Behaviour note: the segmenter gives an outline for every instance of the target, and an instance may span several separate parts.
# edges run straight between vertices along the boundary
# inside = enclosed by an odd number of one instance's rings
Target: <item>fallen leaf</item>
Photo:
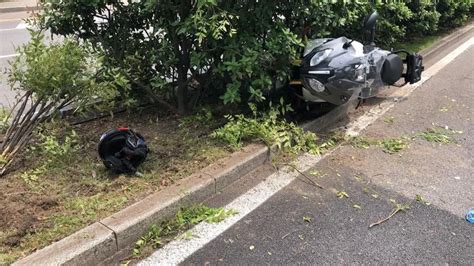
[[[357,204],[355,204],[354,203],[353,208],[360,209],[361,209],[361,206]]]
[[[344,198],[349,198],[349,196],[346,192],[342,191],[338,191],[336,194],[337,197],[341,199]]]
[[[303,219],[305,222],[309,222],[308,223],[312,221],[312,218],[310,217],[304,216]]]

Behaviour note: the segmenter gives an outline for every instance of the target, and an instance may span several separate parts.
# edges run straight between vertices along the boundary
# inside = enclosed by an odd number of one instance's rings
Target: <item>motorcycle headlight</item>
[[[310,66],[315,66],[317,65],[327,58],[332,51],[332,49],[326,49],[321,51],[320,51],[313,55],[313,56],[310,61]]]
[[[324,84],[315,79],[311,79],[311,78],[306,80],[309,86],[312,89],[317,92],[322,92],[326,89],[325,88]]]

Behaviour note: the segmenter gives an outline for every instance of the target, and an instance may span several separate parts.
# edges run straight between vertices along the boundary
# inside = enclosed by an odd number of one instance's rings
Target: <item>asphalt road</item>
[[[0,106],[10,107],[14,102],[15,93],[11,91],[7,83],[7,77],[6,75],[9,64],[7,63],[14,58],[16,53],[15,48],[23,44],[27,43],[30,37],[25,24],[21,21],[29,15],[24,12],[18,12],[16,13],[8,13],[0,14],[0,90]]]
[[[363,137],[381,139],[414,136],[433,125],[446,126],[459,132],[453,135],[455,142],[443,145],[432,143],[418,137],[409,140],[409,148],[395,154],[384,153],[380,147],[356,148],[349,145],[341,147],[315,165],[308,173],[317,174],[311,177],[326,188],[322,190],[310,185],[301,177],[280,191],[217,237],[210,241],[184,260],[183,265],[222,264],[238,265],[287,264],[460,264],[472,265],[474,259],[474,226],[463,219],[466,211],[474,208],[474,86],[474,46],[472,46],[416,90],[405,100],[398,103],[362,133]],[[394,210],[396,204],[407,204],[410,208],[398,213],[382,224],[369,229],[369,225],[386,217]],[[209,200],[208,204],[218,206],[226,205],[235,185],[217,197]],[[335,195],[339,191],[344,191],[349,197],[340,199]],[[160,260],[146,260],[147,264],[159,264]],[[414,200],[418,194],[424,201]],[[207,238],[196,234],[197,238]],[[180,254],[177,247],[176,256]]]
[[[7,82],[7,70],[9,67],[9,62],[17,56],[17,52],[16,49],[20,46],[27,43],[30,39],[30,35],[27,29],[27,25],[23,20],[31,15],[25,12],[15,12],[13,13],[1,13],[0,16],[0,89],[0,106],[8,107],[14,104],[16,93],[11,90]],[[46,32],[46,42],[49,42],[48,34]]]

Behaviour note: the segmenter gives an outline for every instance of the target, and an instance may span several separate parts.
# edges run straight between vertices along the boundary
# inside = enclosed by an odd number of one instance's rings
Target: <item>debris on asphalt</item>
[[[369,225],[369,228],[371,228],[375,226],[379,225],[387,221],[391,218],[396,214],[399,212],[404,211],[406,211],[410,209],[410,205],[409,203],[407,204],[397,204],[396,207],[387,217]]]
[[[312,185],[321,189],[324,189],[324,187],[322,186],[307,175],[295,167],[294,165],[290,164],[285,164],[285,165],[290,167],[294,169],[296,171],[302,176],[306,179],[305,180],[300,178],[301,177],[297,177],[299,180],[305,183]]]
[[[420,194],[416,194],[415,196],[415,200],[419,202],[423,203],[428,206],[431,205],[431,202],[425,200]]]
[[[466,221],[467,221],[472,224],[474,224],[474,210],[469,210],[466,214]]]
[[[349,195],[344,191],[338,191],[337,193],[336,191],[336,196],[341,199],[344,198],[349,198]]]

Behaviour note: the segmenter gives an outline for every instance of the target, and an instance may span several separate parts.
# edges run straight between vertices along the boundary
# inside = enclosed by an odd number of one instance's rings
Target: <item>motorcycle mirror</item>
[[[376,21],[378,17],[378,14],[375,10],[373,13],[365,17],[363,27],[365,31],[369,31],[373,30],[376,24]]]
[[[378,17],[378,15],[377,11],[374,11],[373,13],[365,17],[363,25],[364,33],[364,37],[366,31],[370,31],[370,43],[371,45],[375,45],[374,43],[375,33],[375,29],[376,21]]]

